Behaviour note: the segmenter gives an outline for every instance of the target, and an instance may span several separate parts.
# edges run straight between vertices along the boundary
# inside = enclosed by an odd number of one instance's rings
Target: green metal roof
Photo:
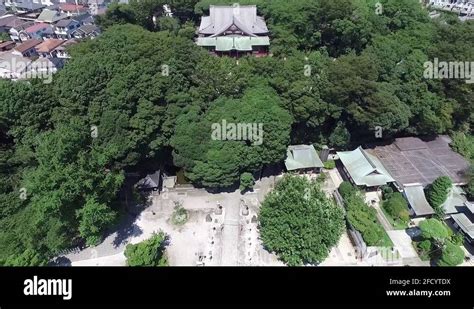
[[[446,214],[458,213],[459,212],[459,208],[465,207],[467,201],[466,194],[462,189],[461,187],[453,185],[448,195],[446,201],[441,205],[444,209]]]
[[[323,167],[323,164],[318,155],[316,151],[312,145],[296,145],[292,146],[289,146],[287,150],[287,158],[285,161],[285,165],[288,171],[300,169],[311,168]]]
[[[423,186],[415,186],[405,187],[404,190],[405,195],[411,207],[417,216],[424,216],[434,214],[435,212],[429,204],[426,199],[424,192]]]
[[[198,46],[206,46],[215,47],[216,51],[228,51],[232,50],[247,51],[251,51],[253,46],[269,46],[269,36],[262,37],[234,36],[220,36],[218,37],[199,37],[196,42]]]
[[[234,47],[234,41],[232,37],[217,37],[216,40],[216,46],[215,44],[216,51],[229,51],[236,48],[232,48]]]
[[[455,214],[451,215],[452,218],[457,224],[466,234],[470,236],[471,239],[474,239],[474,225],[464,213],[457,213],[459,214]]]
[[[356,185],[364,185],[368,187],[385,185],[390,182],[394,182],[394,180],[378,159],[360,147],[359,147],[353,151],[337,152],[339,158]]]

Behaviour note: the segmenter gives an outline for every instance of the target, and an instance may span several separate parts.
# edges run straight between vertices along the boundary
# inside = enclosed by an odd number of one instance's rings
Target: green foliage
[[[334,160],[326,160],[328,161],[324,162],[324,168],[327,169],[334,169],[336,166],[336,164]]]
[[[450,240],[453,244],[460,246],[462,246],[464,242],[464,237],[462,233],[453,233],[453,235],[451,235]]]
[[[432,240],[437,241],[442,241],[448,237],[448,231],[445,225],[440,221],[436,219],[432,218],[433,219],[427,219],[420,222],[419,227],[421,231],[422,235],[423,238]]]
[[[353,193],[344,198],[347,211],[347,220],[355,229],[361,233],[364,240],[368,246],[384,246],[388,247],[392,245],[386,236],[386,232],[378,221],[375,209],[368,206],[360,195],[359,193]]]
[[[388,185],[385,185],[381,187],[383,198],[385,200],[390,199],[394,191],[393,191],[392,187]]]
[[[129,244],[127,245],[124,253],[127,259],[127,266],[167,266],[168,263],[166,258],[165,251],[166,240],[167,238],[166,234],[160,231],[159,233],[154,233],[151,238],[148,239],[137,244]]]
[[[357,192],[356,188],[348,181],[343,181],[340,185],[338,189],[339,192],[344,199],[349,198],[349,197]]]
[[[174,209],[171,219],[172,224],[177,225],[177,226],[184,225],[187,221],[189,216],[188,212],[181,204],[177,204]]]
[[[441,257],[439,261],[438,262],[438,266],[455,266],[461,264],[464,260],[465,254],[463,250],[461,249],[459,245],[454,244],[450,242],[446,242],[445,246],[443,248]]]
[[[338,123],[334,130],[329,137],[330,145],[337,148],[342,149],[347,146],[349,145],[351,135],[345,126],[342,122],[338,122]]]
[[[4,32],[0,32],[0,42],[8,41],[12,40],[11,39],[8,33]]]
[[[426,193],[427,200],[434,209],[439,216],[441,216],[444,214],[444,210],[441,206],[446,200],[450,191],[452,187],[452,183],[451,179],[447,176],[440,176],[427,188]]]
[[[418,242],[416,243],[416,247],[421,260],[426,261],[426,260],[430,260],[433,249],[433,246],[431,241],[429,240],[424,240],[420,242]]]
[[[242,99],[238,100],[223,97],[215,102],[205,115],[201,115],[198,111],[194,109],[178,118],[175,133],[171,140],[171,144],[174,148],[173,155],[175,164],[184,168],[186,176],[193,182],[212,187],[227,187],[237,182],[242,171],[255,171],[264,165],[279,162],[284,159],[287,144],[288,146],[291,119],[287,112],[279,106],[279,98],[267,88],[255,88],[247,91]],[[234,124],[234,129],[239,124],[252,124],[252,140],[248,139],[251,134],[243,133],[241,137],[235,135],[230,137],[229,124]],[[247,136],[247,140],[242,140],[245,135]]]
[[[41,256],[37,253],[30,249],[28,249],[23,252],[17,256],[12,256],[8,257],[4,263],[4,266],[44,266],[47,264],[47,260],[43,257]]]
[[[405,199],[400,192],[392,193],[389,198],[383,202],[382,206],[391,217],[395,220],[400,221],[404,223],[408,223],[409,217],[408,205]]]
[[[99,204],[94,198],[88,198],[85,204],[82,209],[77,210],[77,216],[79,219],[79,232],[80,236],[86,239],[87,245],[96,245],[100,242],[103,230],[114,222],[116,216],[115,212],[110,209],[107,205],[103,204]]]
[[[455,151],[462,155],[464,157],[472,162],[473,160],[474,162],[474,136],[461,132],[453,132],[451,136],[452,136],[452,141],[451,145]]]
[[[306,264],[316,264],[322,262],[327,256],[332,247],[337,244],[344,229],[344,218],[342,210],[336,206],[332,200],[328,199],[317,184],[301,177],[287,175],[277,183],[275,190],[269,193],[262,204],[259,217],[261,237],[264,245],[268,250],[277,254],[282,261],[291,266],[296,266]]]
[[[242,191],[249,189],[251,189],[253,186],[255,181],[253,176],[251,173],[245,172],[240,175],[240,185],[239,189]]]

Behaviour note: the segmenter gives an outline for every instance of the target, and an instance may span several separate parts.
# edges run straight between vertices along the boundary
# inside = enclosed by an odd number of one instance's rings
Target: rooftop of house
[[[66,49],[67,47],[78,43],[79,42],[75,39],[69,39],[71,40],[64,41],[64,43],[57,47],[56,50],[60,50],[62,51]]]
[[[459,213],[451,215],[451,217],[464,232],[472,239],[474,239],[474,223],[470,220],[466,214],[462,213]]]
[[[71,24],[76,22],[78,22],[73,19],[67,18],[69,19],[63,19],[59,21],[55,24],[56,27],[60,27],[64,28],[65,27],[69,27],[70,23]]]
[[[59,7],[62,11],[69,12],[83,12],[88,11],[86,10],[88,9],[81,5],[79,5],[68,3],[62,3],[58,5],[60,6]]]
[[[211,5],[209,10],[211,15],[207,16],[202,16],[201,23],[198,32],[202,35],[206,35],[217,36],[229,29],[234,30],[238,30],[249,36],[263,35],[268,34],[268,29],[264,20],[263,17],[257,16],[257,9],[255,5],[229,6],[223,6]]]
[[[434,138],[425,139],[414,137],[397,138],[393,143],[386,145],[381,145],[369,150],[367,150],[378,158],[396,181],[404,186],[420,185],[425,186],[431,183],[437,178],[444,175],[449,176],[452,180],[454,184],[461,185],[466,184],[468,179],[467,175],[469,167],[469,163],[460,155],[453,151],[449,145],[451,141],[448,136],[438,136]]]
[[[63,59],[55,58],[50,58],[40,57],[31,64],[31,69],[42,70],[40,69],[47,70],[58,69],[62,68],[64,64],[64,60]]]
[[[50,27],[48,24],[44,23],[37,23],[25,29],[26,32],[29,33],[35,33],[41,30],[46,29]]]
[[[3,41],[5,42],[0,42],[0,49],[2,49],[10,46],[15,44],[15,42],[11,41]]]
[[[15,47],[15,50],[21,53],[23,53],[36,46],[40,44],[41,44],[42,40],[30,39]]]
[[[435,213],[435,212],[426,199],[423,186],[412,186],[404,188],[404,193],[411,207],[417,216],[422,216],[431,215]]]
[[[285,165],[288,171],[301,169],[312,168],[319,168],[324,166],[315,149],[313,145],[292,145],[287,147],[287,157],[285,161]]]
[[[80,27],[76,30],[76,31],[85,35],[91,34],[92,33],[96,31],[99,31],[99,27],[95,25],[84,25]]]
[[[38,52],[41,53],[48,53],[52,51],[65,42],[64,40],[54,39],[46,39],[35,47]]]
[[[37,20],[40,21],[48,22],[52,23],[58,21],[67,17],[67,15],[63,13],[61,13],[55,10],[45,9],[44,9],[38,17]]]
[[[352,151],[338,152],[336,153],[353,180],[355,184],[360,186],[364,185],[368,187],[384,185],[395,180],[392,177],[379,160],[361,147],[359,147]]]

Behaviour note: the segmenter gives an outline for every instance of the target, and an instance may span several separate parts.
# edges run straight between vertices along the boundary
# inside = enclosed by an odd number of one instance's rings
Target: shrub
[[[166,234],[160,231],[159,233],[153,233],[152,237],[148,239],[137,244],[129,244],[127,245],[124,253],[127,258],[127,266],[163,266],[167,265],[167,262],[165,254],[165,250]]]
[[[464,238],[463,234],[459,233],[455,233],[451,236],[450,240],[453,244],[461,246],[464,242]]]
[[[389,186],[389,185],[385,185],[381,187],[382,191],[383,199],[389,199],[391,195],[395,191],[393,191],[392,187]]]
[[[441,257],[437,264],[440,266],[455,266],[461,264],[464,260],[465,255],[463,250],[459,246],[454,244],[450,242],[447,242],[443,249]]]
[[[349,182],[347,181],[343,181],[340,185],[338,189],[339,192],[344,199],[348,198],[348,197],[356,192],[356,188]]]
[[[451,179],[447,176],[441,176],[436,179],[428,188],[426,194],[427,199],[430,204],[435,210],[437,214],[441,216],[445,214],[441,206],[446,200],[450,189],[452,188],[452,183]]]
[[[376,210],[368,206],[360,196],[356,194],[352,194],[345,199],[345,203],[348,210],[347,213],[347,220],[353,227],[355,229],[360,232],[364,240],[368,246],[382,246],[389,245],[385,243],[385,231],[378,221],[376,214]]]
[[[424,238],[432,240],[436,240],[441,241],[445,239],[449,236],[448,231],[444,224],[440,221],[436,219],[432,218],[434,219],[429,219],[422,221],[419,225],[422,235]]]
[[[324,168],[327,169],[333,169],[337,166],[336,165],[334,160],[326,160],[328,161],[324,162]]]
[[[182,225],[186,223],[188,219],[188,213],[186,209],[180,204],[178,202],[175,207],[171,219],[172,224],[177,225]]]
[[[405,199],[402,195],[401,193],[397,192],[392,194],[391,194],[390,198],[387,200],[383,202],[383,207],[392,218],[396,220],[399,220],[405,223],[409,221],[409,216],[408,205]]]
[[[238,188],[242,191],[249,189],[251,189],[253,186],[255,181],[253,176],[251,173],[245,172],[241,174],[240,179],[240,188]]]

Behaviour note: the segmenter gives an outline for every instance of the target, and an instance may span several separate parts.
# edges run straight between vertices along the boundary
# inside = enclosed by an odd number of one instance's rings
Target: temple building
[[[268,30],[263,17],[257,16],[257,9],[255,5],[241,6],[218,6],[210,5],[210,15],[202,17],[200,26],[198,32],[197,45],[201,46],[209,50],[210,52],[219,56],[224,55],[239,57],[244,55],[265,56],[268,54],[269,43]]]

